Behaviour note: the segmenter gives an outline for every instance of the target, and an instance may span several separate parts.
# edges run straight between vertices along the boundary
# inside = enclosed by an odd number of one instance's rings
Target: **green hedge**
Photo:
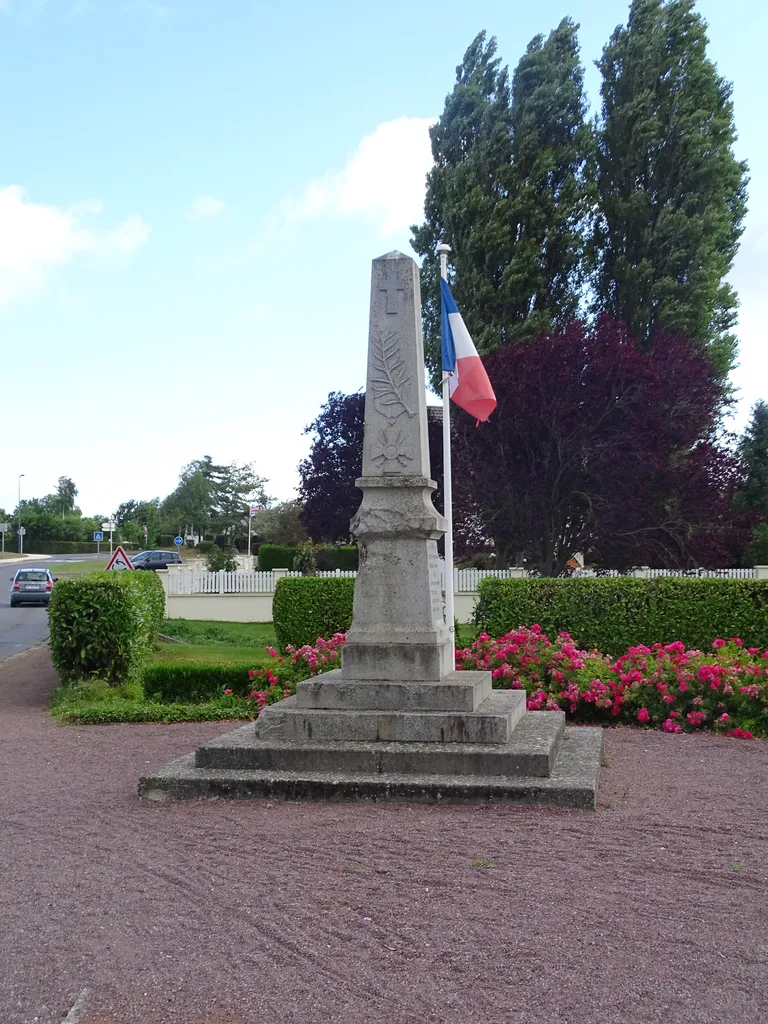
[[[35,554],[64,554],[97,553],[97,546],[96,542],[65,541],[38,541],[25,537],[25,551]],[[100,543],[99,550],[102,555],[109,552],[108,543],[109,535],[105,534],[106,540]],[[17,550],[17,542],[9,543],[7,534],[6,541],[6,551]],[[138,550],[138,545],[129,543],[121,543],[126,550]]]
[[[143,686],[147,701],[162,703],[191,703],[209,700],[222,694],[226,687],[236,696],[245,696],[253,690],[254,685],[248,674],[253,664],[221,665],[159,663],[146,666],[143,675]]]
[[[297,647],[314,643],[318,637],[328,638],[338,632],[345,632],[351,625],[354,588],[354,580],[350,578],[293,577],[280,579],[277,583],[273,601],[273,622],[278,646],[283,652],[288,644]]]
[[[538,623],[551,639],[561,631],[569,632],[582,648],[595,649],[617,656],[633,645],[683,641],[687,647],[709,650],[714,638],[740,637],[746,646],[768,647],[768,581],[704,579],[664,577],[655,579],[618,578],[614,579],[486,579],[480,582],[476,623],[495,638],[518,626]]]
[[[358,569],[358,550],[355,545],[334,547],[322,547],[317,550],[317,570],[322,571],[334,571],[338,569],[344,571],[354,571]]]
[[[94,724],[160,722],[164,724],[186,722],[242,720],[254,719],[255,715],[253,707],[245,703],[240,707],[215,701],[200,703],[163,703],[117,700],[104,703],[64,703],[52,708],[52,715],[64,724]]]
[[[165,596],[159,578],[153,572],[105,571],[59,581],[53,588],[49,608],[51,650],[53,663],[64,683],[99,678],[115,686],[139,677],[144,662],[157,643],[158,633],[165,614]]]
[[[337,547],[333,546],[316,548],[317,567],[318,571],[353,570],[358,569],[358,551],[355,545]],[[293,569],[294,560],[299,552],[300,548],[292,546],[269,544],[263,544],[258,548],[259,571],[270,571],[276,568]]]

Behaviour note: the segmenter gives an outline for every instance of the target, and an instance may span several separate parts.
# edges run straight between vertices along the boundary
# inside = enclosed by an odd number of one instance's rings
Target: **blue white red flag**
[[[442,318],[442,368],[444,373],[450,374],[449,388],[451,400],[479,421],[487,420],[496,407],[497,403],[490,381],[461,316],[446,281],[441,278]]]

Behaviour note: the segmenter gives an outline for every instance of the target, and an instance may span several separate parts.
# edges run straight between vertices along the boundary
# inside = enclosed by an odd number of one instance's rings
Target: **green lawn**
[[[184,641],[180,643],[162,642],[152,658],[155,663],[172,663],[245,664],[252,667],[269,657],[263,648],[275,645],[275,634],[271,623],[239,623],[198,620],[175,620],[164,620],[160,633]]]
[[[108,558],[103,559],[75,561],[55,564],[46,564],[46,566],[55,576],[62,577],[72,576],[105,569],[108,562]]]
[[[0,559],[10,559],[19,557],[16,552],[0,552]]]
[[[258,664],[267,656],[264,651],[253,647],[229,647],[218,645],[186,644],[177,644],[164,642],[150,659],[152,663],[190,663],[218,665],[225,664],[247,664],[249,668]]]
[[[244,648],[255,648],[262,653],[265,646],[274,646],[275,642],[274,630],[271,623],[255,623],[223,622],[203,620],[166,619],[161,628],[161,633],[182,640],[186,644],[193,644],[221,648],[233,647]]]

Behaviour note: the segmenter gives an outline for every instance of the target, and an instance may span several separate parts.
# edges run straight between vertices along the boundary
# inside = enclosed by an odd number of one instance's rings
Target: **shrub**
[[[237,559],[229,552],[222,549],[214,545],[207,555],[207,569],[212,572],[222,571],[233,572],[238,569]]]
[[[471,647],[455,652],[458,670],[491,670],[494,687],[526,689],[528,710],[564,710],[569,718],[580,722],[640,724],[676,733],[707,729],[748,738],[751,733],[768,736],[768,652],[756,647],[745,648],[740,638],[716,639],[701,650],[689,649],[680,641],[663,644],[632,646],[615,661],[608,655],[581,649],[566,631],[552,642],[537,624],[530,628],[520,627],[495,640],[483,632]]]
[[[293,561],[292,567],[295,571],[299,571],[305,576],[315,576],[317,573],[317,563],[316,550],[311,540],[310,539],[298,546],[296,555]]]
[[[260,571],[270,571],[276,568],[282,568],[291,569],[295,558],[298,552],[296,547],[283,545],[269,544],[261,544],[258,550],[259,566]]]
[[[344,571],[354,571],[358,569],[358,548],[352,545],[333,547],[321,547],[316,550],[317,564],[318,571],[334,571],[338,569]]]
[[[719,633],[741,637],[749,645],[768,647],[768,581],[703,579],[665,577],[656,579],[486,579],[480,582],[476,621],[487,634],[498,636],[504,634],[520,622],[537,623],[551,636],[565,631],[578,636],[586,647],[616,653],[638,644],[668,643],[679,640],[689,647],[705,648]]]
[[[154,572],[97,572],[58,582],[53,589],[50,602],[50,644],[53,663],[64,683],[99,678],[115,686],[139,677],[144,661],[155,646],[165,610],[165,596],[159,579]]]
[[[190,703],[210,700],[222,694],[225,689],[237,696],[246,696],[252,689],[249,664],[233,665],[213,665],[182,663],[160,663],[147,666],[143,673],[144,690],[147,700],[162,703]]]
[[[205,555],[209,554],[213,549],[215,545],[213,541],[203,540],[199,543],[198,547],[200,554]]]
[[[273,622],[278,646],[284,652],[289,645],[300,647],[314,643],[318,637],[328,637],[347,630],[351,624],[354,587],[354,580],[350,578],[293,577],[279,580],[276,585],[273,603]]]

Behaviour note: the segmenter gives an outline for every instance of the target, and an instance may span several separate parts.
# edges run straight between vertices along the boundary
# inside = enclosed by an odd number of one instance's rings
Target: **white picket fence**
[[[201,594],[234,594],[273,593],[278,579],[285,576],[292,577],[301,576],[299,572],[290,571],[266,572],[257,571],[213,572],[183,569],[171,570],[168,575],[167,588],[169,595],[178,596]],[[755,568],[707,570],[688,570],[646,569],[635,569],[630,575],[643,578],[680,577],[751,579],[756,577]],[[454,592],[459,593],[476,593],[481,580],[490,577],[505,579],[526,576],[524,569],[487,570],[473,569],[454,569]],[[321,578],[356,578],[355,570],[336,570],[317,573]],[[599,575],[613,577],[621,575],[616,571],[598,574],[593,570],[580,569],[574,572],[574,577],[589,578]],[[444,582],[444,565],[441,569],[441,582]]]

